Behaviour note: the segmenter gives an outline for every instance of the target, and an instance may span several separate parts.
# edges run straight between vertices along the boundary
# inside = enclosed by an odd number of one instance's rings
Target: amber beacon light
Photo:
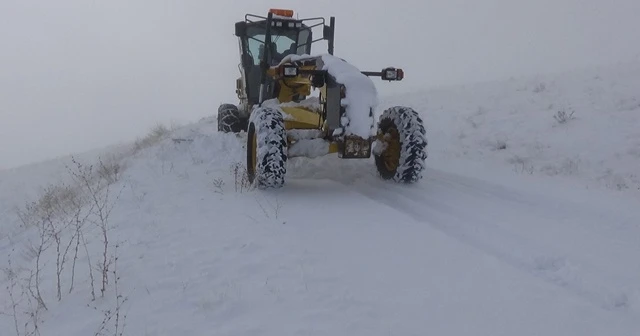
[[[294,13],[294,11],[289,9],[273,9],[273,8],[269,10],[269,12],[275,15],[277,15],[285,17],[293,17]]]

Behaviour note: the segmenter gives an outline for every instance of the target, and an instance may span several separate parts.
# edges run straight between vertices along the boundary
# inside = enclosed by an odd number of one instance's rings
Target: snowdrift
[[[560,74],[446,88],[391,97],[381,103],[387,105],[401,102],[424,111],[429,134],[431,166],[456,171],[471,164],[483,170],[498,170],[502,176],[512,174],[554,177],[553,181],[572,181],[575,187],[629,191],[637,195],[640,186],[640,61]],[[472,168],[468,168],[469,174],[474,174]]]

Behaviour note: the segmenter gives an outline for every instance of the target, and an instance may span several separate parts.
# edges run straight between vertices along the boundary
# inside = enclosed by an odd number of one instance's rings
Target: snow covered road
[[[332,263],[349,261],[345,269],[365,277],[353,282],[354,287],[371,288],[362,298],[389,296],[372,304],[385,311],[383,320],[401,329],[392,334],[419,334],[423,331],[459,335],[531,334],[576,335],[624,334],[625,330],[640,330],[637,312],[640,250],[637,245],[640,211],[628,206],[626,212],[608,209],[605,202],[596,203],[578,202],[556,197],[552,193],[541,195],[458,175],[430,169],[426,181],[416,186],[395,185],[366,177],[351,183],[340,181],[292,181],[282,196],[285,204],[301,202],[295,190],[299,188],[324,200],[333,198],[322,195],[329,190],[340,190],[339,202],[329,204],[317,199],[337,220],[317,225],[305,246],[323,239],[320,250],[329,245],[336,255]],[[395,320],[390,317],[399,311],[405,312]],[[341,212],[339,203],[345,203]]]
[[[499,183],[432,168],[418,185],[400,185],[380,180],[370,160],[343,160],[330,156],[312,160],[299,158],[289,162],[290,176],[283,190],[236,192],[230,166],[242,160],[242,139],[209,131],[207,123],[179,135],[195,141],[177,144],[168,141],[130,162],[123,181],[126,186],[114,211],[114,242],[119,242],[120,289],[128,296],[127,331],[137,335],[255,335],[592,335],[634,335],[640,328],[638,292],[640,286],[639,209],[630,201],[603,198],[599,194],[549,187],[523,180],[516,183]],[[100,313],[84,308],[85,292],[55,306],[41,328],[43,335],[92,333],[101,319]]]
[[[639,225],[637,217],[629,217],[603,210],[600,206],[586,203],[578,205],[565,200],[554,199],[551,195],[541,196],[503,188],[469,178],[431,170],[428,186],[408,193],[404,187],[389,186],[375,188],[365,185],[357,187],[363,194],[410,216],[417,221],[423,223],[516,269],[562,288],[568,292],[603,309],[626,309],[638,278],[618,278],[617,274],[622,274],[629,270],[640,271],[638,262],[631,259],[623,263],[625,256],[639,256],[640,252],[635,235],[619,235],[627,227],[629,233],[637,232]]]

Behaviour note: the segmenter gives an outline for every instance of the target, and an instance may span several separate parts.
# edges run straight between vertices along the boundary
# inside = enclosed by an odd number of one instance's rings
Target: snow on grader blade
[[[324,18],[296,19],[292,10],[271,9],[266,17],[250,14],[235,25],[235,35],[239,38],[240,52],[240,76],[235,83],[239,104],[221,104],[218,113],[218,128],[220,132],[247,132],[247,172],[249,181],[261,189],[283,187],[285,180],[287,159],[295,156],[316,157],[333,153],[344,159],[368,159],[373,155],[378,173],[383,179],[412,184],[421,179],[427,156],[427,139],[423,122],[418,113],[409,107],[397,106],[386,109],[376,123],[374,113],[378,102],[376,86],[369,77],[377,77],[389,81],[401,81],[404,77],[404,70],[391,67],[379,71],[361,71],[344,60],[333,55],[334,47],[335,17],[331,17],[328,25]],[[311,57],[311,44],[323,40],[327,42],[327,53]],[[321,28],[322,38],[314,39],[313,28]],[[319,93],[312,97],[312,91]]]

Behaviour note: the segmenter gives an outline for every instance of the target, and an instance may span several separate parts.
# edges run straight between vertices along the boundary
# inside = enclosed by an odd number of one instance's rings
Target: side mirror
[[[243,21],[239,22],[238,21],[235,25],[235,35],[238,37],[242,37],[246,35],[247,24]]]
[[[334,51],[334,46],[335,24],[335,17],[331,16],[333,17],[330,17],[330,23],[327,27],[327,25],[323,26],[323,39],[327,40],[328,42],[328,53],[332,55],[333,55]]]
[[[323,39],[328,40],[329,40],[333,39],[334,35],[334,32],[332,27],[328,26],[324,25],[326,26],[323,26]]]
[[[329,25],[324,25],[323,28],[323,39],[328,40],[332,40],[334,39],[335,27],[335,17],[331,17],[330,20]]]

